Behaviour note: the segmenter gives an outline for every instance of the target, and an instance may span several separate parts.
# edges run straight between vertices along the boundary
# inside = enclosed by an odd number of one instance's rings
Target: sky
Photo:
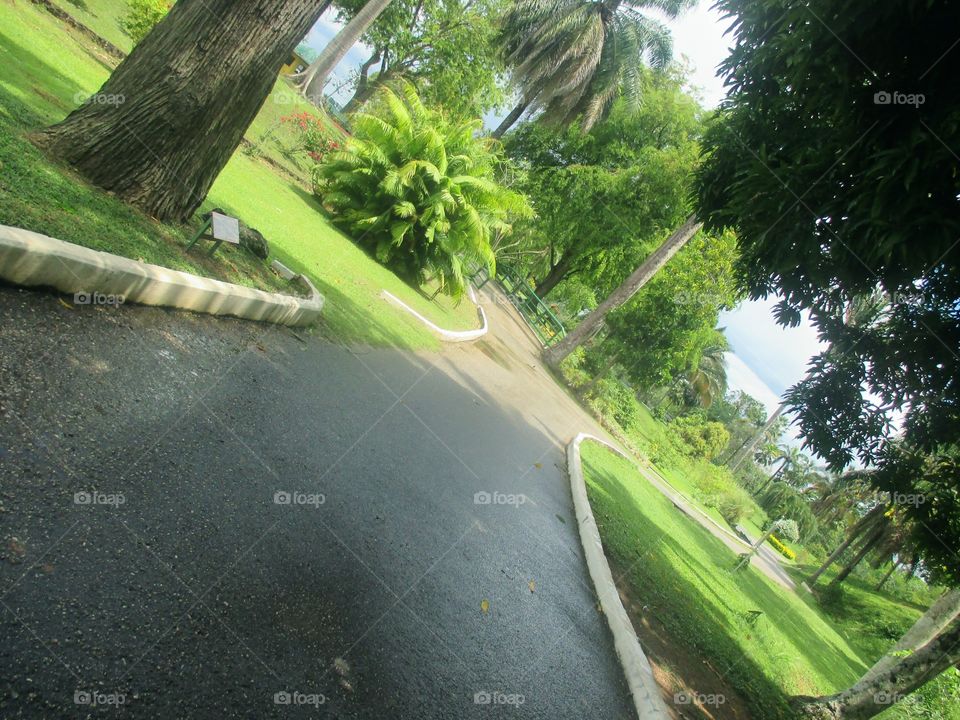
[[[771,299],[764,301],[747,301],[734,311],[722,313],[719,324],[726,329],[733,351],[727,355],[728,384],[731,389],[743,390],[763,403],[771,413],[779,404],[779,398],[786,389],[803,377],[808,360],[822,349],[815,332],[805,318],[799,327],[786,329],[776,325],[770,310],[776,300]],[[675,56],[683,56],[691,71],[691,90],[706,107],[715,107],[724,97],[723,83],[715,74],[717,65],[726,57],[731,41],[725,32],[729,25],[711,5],[713,0],[702,1],[678,19],[666,21],[673,31]],[[344,102],[351,96],[350,75],[369,55],[369,49],[358,43],[335,69],[327,90],[337,101]],[[314,48],[321,49],[340,27],[334,20],[336,13],[332,10],[326,13],[310,32],[306,41]],[[490,114],[483,119],[488,127],[495,126],[504,112]]]

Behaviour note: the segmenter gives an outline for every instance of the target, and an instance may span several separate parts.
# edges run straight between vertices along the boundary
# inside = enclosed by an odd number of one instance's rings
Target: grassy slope
[[[865,662],[824,616],[795,594],[783,590],[752,569],[734,575],[730,570],[737,559],[732,552],[697,524],[683,516],[626,461],[597,446],[586,443],[583,454],[588,491],[606,549],[616,566],[627,571],[625,578],[641,602],[649,606],[677,640],[703,654],[753,704],[756,717],[776,717],[790,695],[827,693],[854,682],[866,668]],[[764,613],[754,626],[748,623],[744,614],[757,609]]]
[[[0,3],[0,60],[6,68],[0,82],[0,160],[4,165],[4,177],[0,192],[0,222],[22,226],[85,245],[160,264],[251,284],[277,282],[266,272],[254,280],[245,276],[260,274],[241,252],[225,256],[235,267],[217,268],[180,251],[187,229],[162,226],[46,161],[20,134],[63,118],[74,107],[76,94],[98,90],[111,71],[110,60],[45,11],[28,2],[14,6]],[[273,254],[296,269],[305,271],[327,297],[324,326],[343,339],[414,348],[435,348],[439,344],[426,329],[379,298],[380,289],[386,288],[441,326],[459,330],[478,326],[472,305],[430,302],[368,257],[329,223],[310,194],[263,164],[238,152],[218,179],[204,208],[219,205],[262,231],[270,240]],[[267,102],[264,111],[272,113],[281,105]],[[56,68],[48,64],[48,58],[57,58]]]

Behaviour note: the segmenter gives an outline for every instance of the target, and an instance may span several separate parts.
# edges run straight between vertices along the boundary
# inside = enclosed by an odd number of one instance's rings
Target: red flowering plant
[[[323,162],[326,155],[339,149],[341,145],[332,135],[322,118],[316,116],[306,111],[282,117],[280,122],[291,129],[297,137],[293,152],[303,152],[317,163]]]

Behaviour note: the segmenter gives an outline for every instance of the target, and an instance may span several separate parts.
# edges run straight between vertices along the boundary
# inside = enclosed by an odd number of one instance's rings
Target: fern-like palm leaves
[[[495,258],[490,244],[493,234],[510,232],[509,218],[530,213],[525,197],[497,183],[494,178],[495,158],[488,140],[477,138],[481,120],[452,124],[425,107],[410,84],[400,84],[397,91],[384,87],[366,112],[352,116],[353,135],[343,151],[331,154],[315,171],[316,191],[335,214],[335,221],[381,262],[409,282],[422,284],[428,275],[436,279],[445,293],[459,299],[466,288],[468,268],[481,264],[494,272]]]

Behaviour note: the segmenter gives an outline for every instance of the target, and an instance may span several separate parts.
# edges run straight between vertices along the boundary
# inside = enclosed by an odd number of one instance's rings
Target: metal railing
[[[566,333],[564,326],[543,300],[539,298],[522,275],[506,263],[497,262],[496,280],[516,308],[543,344],[548,347],[563,338]],[[475,278],[484,277],[478,285],[479,288],[490,279],[484,269]]]

